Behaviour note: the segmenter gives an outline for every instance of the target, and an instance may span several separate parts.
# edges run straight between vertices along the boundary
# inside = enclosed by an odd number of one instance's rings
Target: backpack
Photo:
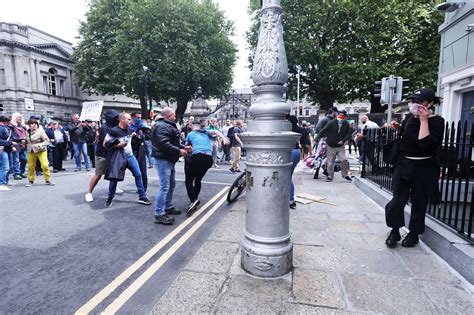
[[[229,139],[231,145],[233,144],[234,140],[234,128],[236,127],[230,127],[228,130],[226,137]]]

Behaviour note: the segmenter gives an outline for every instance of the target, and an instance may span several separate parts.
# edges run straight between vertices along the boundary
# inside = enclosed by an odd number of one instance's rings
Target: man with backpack
[[[233,155],[233,159],[230,170],[231,173],[241,172],[239,168],[239,163],[241,156],[241,148],[243,144],[240,138],[239,139],[239,134],[243,133],[242,126],[242,122],[241,120],[237,120],[235,124],[235,127],[229,129],[228,134],[231,144]]]

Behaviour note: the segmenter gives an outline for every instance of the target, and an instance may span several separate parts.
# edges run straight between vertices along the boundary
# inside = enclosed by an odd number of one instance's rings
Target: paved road
[[[225,201],[218,208],[212,209],[222,198],[215,198],[213,203],[188,221],[184,214],[177,217],[174,227],[153,224],[153,206],[138,205],[132,177],[129,173],[125,182],[119,185],[126,193],[117,196],[111,208],[104,207],[109,182],[100,182],[94,194],[96,200],[90,204],[84,202],[84,195],[91,173],[65,173],[54,174],[55,187],[50,187],[37,180],[38,185],[28,188],[23,187],[24,181],[14,181],[18,184],[12,191],[0,194],[0,313],[30,314],[73,313],[88,303],[94,313],[103,311],[112,303],[119,305],[120,313],[132,312],[141,313],[151,310],[154,304],[198,249],[229,209]],[[231,183],[235,177],[224,165],[219,169],[211,169],[205,178],[201,194],[202,206]],[[186,195],[184,185],[183,163],[179,163],[177,169],[177,187],[175,193],[175,208],[184,209],[189,201]],[[149,197],[154,200],[158,187],[156,171],[150,170]],[[117,289],[102,292],[115,278]],[[121,274],[135,263],[135,268],[129,276]],[[168,241],[167,236],[176,234],[178,227],[180,232]],[[133,283],[136,290],[130,291],[129,286]],[[65,166],[72,170],[73,166],[69,163]],[[96,296],[101,291],[103,296]]]

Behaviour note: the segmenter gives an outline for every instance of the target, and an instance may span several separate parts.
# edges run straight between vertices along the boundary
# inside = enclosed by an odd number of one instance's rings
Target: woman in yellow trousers
[[[29,181],[26,187],[30,187],[34,184],[35,176],[35,167],[38,160],[39,160],[44,175],[45,183],[48,185],[54,185],[51,179],[47,154],[47,147],[50,143],[50,141],[44,130],[39,128],[39,123],[35,120],[28,121],[29,128],[26,139],[27,143],[27,153],[28,175],[28,179]]]

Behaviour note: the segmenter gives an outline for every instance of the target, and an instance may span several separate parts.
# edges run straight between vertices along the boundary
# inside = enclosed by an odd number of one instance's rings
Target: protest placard
[[[104,102],[102,101],[94,101],[90,102],[84,102],[82,108],[80,119],[82,121],[89,119],[93,121],[99,121],[101,118],[101,114]]]

